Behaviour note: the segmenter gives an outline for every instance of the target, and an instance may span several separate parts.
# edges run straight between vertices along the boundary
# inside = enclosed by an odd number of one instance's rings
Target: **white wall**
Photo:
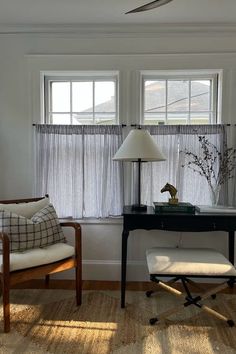
[[[236,85],[236,33],[194,33],[190,34],[182,33],[146,34],[142,36],[116,35],[81,36],[74,34],[56,35],[38,34],[0,34],[0,199],[8,198],[27,197],[32,195],[33,185],[33,157],[32,122],[39,121],[39,70],[102,70],[107,69],[120,70],[127,83],[121,90],[123,106],[121,113],[122,118],[132,120],[137,112],[133,108],[135,99],[130,93],[130,89],[135,83],[135,74],[136,70],[155,69],[223,69],[223,95],[222,118],[223,122],[236,123],[235,111],[236,111],[235,89]],[[96,224],[83,224],[83,245],[84,279],[120,280],[120,264],[122,223],[104,223]],[[156,244],[165,245],[177,245],[180,239],[185,246],[191,245],[198,246],[214,246],[226,253],[227,247],[225,233],[204,233],[195,235],[154,231],[147,232],[141,231],[136,231],[130,234],[128,254],[129,263],[128,270],[128,280],[135,280],[148,279],[145,264],[145,249]]]

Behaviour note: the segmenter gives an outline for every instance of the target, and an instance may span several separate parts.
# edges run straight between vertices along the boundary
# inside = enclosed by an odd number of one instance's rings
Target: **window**
[[[190,74],[192,73],[175,74],[170,72],[165,74],[146,74],[142,75],[143,113],[143,123],[148,125],[157,124],[166,124],[170,125],[183,124],[212,124],[217,122],[218,73],[208,73]]]
[[[51,124],[68,124],[78,125],[102,124],[100,125],[114,124],[118,124],[118,96],[117,92],[118,80],[118,73],[106,72],[101,74],[95,73],[83,72],[70,76],[66,75],[54,76],[45,76],[45,101],[44,105],[45,117],[44,122]]]
[[[167,181],[177,186],[179,199],[197,204],[209,204],[208,186],[193,174],[181,167],[184,161],[180,152],[186,146],[199,154],[196,134],[208,134],[211,139],[216,139],[218,146],[225,134],[218,130],[219,122],[218,117],[222,74],[216,70],[174,71],[145,71],[132,73],[126,69],[126,75],[113,71],[43,72],[41,83],[43,122],[48,124],[40,124],[36,129],[37,174],[36,179],[37,195],[49,194],[61,217],[71,216],[75,218],[116,216],[121,214],[123,204],[133,204],[136,196],[135,164],[127,166],[111,160],[122,141],[134,124],[149,125],[143,128],[150,131],[167,160],[161,163],[152,163],[142,164],[142,202],[152,205],[153,201],[165,201],[167,197],[159,192]],[[124,182],[125,191],[124,196],[122,182]],[[119,102],[119,90],[122,96]],[[118,123],[125,123],[125,127]]]

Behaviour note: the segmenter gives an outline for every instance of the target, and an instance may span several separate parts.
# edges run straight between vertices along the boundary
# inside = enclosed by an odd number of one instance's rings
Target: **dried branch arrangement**
[[[220,186],[235,175],[233,173],[236,166],[236,149],[224,146],[223,152],[219,151],[217,147],[212,143],[204,136],[200,135],[198,138],[200,144],[201,150],[201,154],[199,155],[187,150],[181,151],[183,153],[187,156],[187,163],[181,166],[189,168],[200,175],[206,178],[206,179],[211,189],[215,186]]]

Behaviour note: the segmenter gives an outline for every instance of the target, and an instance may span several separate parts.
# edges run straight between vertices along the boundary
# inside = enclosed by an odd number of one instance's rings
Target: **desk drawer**
[[[208,215],[203,215],[171,214],[159,215],[147,215],[143,216],[129,215],[128,217],[124,217],[124,229],[129,231],[137,229],[144,229],[148,230],[155,229],[171,231],[187,231],[191,232],[206,231],[227,231],[236,229],[236,219],[235,217],[231,219],[228,216],[224,217],[225,216],[220,217]]]

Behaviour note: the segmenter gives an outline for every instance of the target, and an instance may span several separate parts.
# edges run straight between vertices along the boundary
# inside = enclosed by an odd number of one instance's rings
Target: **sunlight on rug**
[[[176,298],[168,294],[161,292],[155,297],[147,299],[144,292],[127,292],[127,304],[125,309],[120,308],[119,292],[113,291],[88,291],[83,293],[83,303],[80,307],[76,306],[73,292],[62,290],[13,290],[11,298],[12,304],[12,329],[10,334],[3,334],[1,326],[0,343],[0,353],[51,353],[107,354],[126,354],[186,353],[191,354],[200,353],[204,354],[223,353],[231,354],[236,353],[236,328],[230,328],[224,323],[201,312],[195,307],[190,307],[166,321],[150,327],[148,319],[160,311],[176,303]],[[217,303],[223,313],[230,315],[236,320],[236,296],[230,295],[219,295]],[[210,306],[214,305],[211,299]]]

